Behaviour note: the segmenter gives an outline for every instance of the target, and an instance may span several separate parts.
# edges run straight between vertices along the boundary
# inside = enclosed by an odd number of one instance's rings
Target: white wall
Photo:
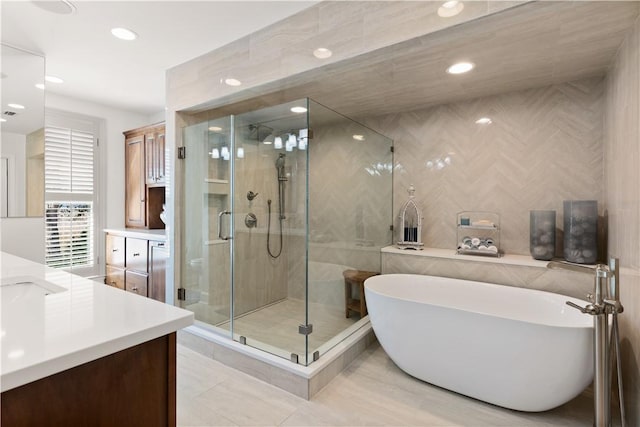
[[[44,263],[44,217],[22,217],[20,218],[3,218],[0,222],[0,250],[24,258],[40,263]]]
[[[25,173],[26,155],[26,135],[7,132],[2,132],[1,151],[1,157],[5,157],[9,159],[8,167],[9,169],[8,186],[9,190],[8,201],[8,217],[18,217],[25,216],[25,199],[26,177]]]
[[[47,109],[52,109],[94,117],[102,120],[100,132],[100,138],[101,174],[103,178],[103,187],[101,188],[102,200],[106,206],[104,226],[108,228],[124,227],[125,174],[124,169],[124,139],[123,132],[132,129],[150,124],[155,117],[119,109],[86,101],[47,93],[45,104]]]

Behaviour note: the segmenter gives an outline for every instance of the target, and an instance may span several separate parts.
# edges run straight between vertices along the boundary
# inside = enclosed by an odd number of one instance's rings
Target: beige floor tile
[[[589,393],[584,393],[570,402],[554,410],[541,413],[526,413],[504,409],[427,384],[404,373],[391,361],[379,345],[374,344],[360,356],[310,401],[304,400],[185,348],[178,346],[178,426],[211,425],[357,426],[423,426],[427,427],[446,426],[510,427],[529,426],[586,426],[592,424],[592,401]]]

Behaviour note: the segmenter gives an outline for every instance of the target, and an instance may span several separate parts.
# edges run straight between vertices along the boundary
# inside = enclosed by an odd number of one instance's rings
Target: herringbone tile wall
[[[413,183],[424,214],[423,240],[428,247],[454,248],[456,244],[456,213],[462,211],[491,211],[501,214],[501,246],[506,253],[529,254],[529,211],[536,209],[557,209],[557,224],[562,225],[562,200],[596,199],[602,212],[603,190],[603,78],[598,77],[540,88],[508,93],[411,112],[405,112],[366,119],[370,126],[393,139],[395,148],[394,209],[395,214],[407,198],[406,188]],[[490,117],[494,123],[482,126],[474,122],[481,117]]]

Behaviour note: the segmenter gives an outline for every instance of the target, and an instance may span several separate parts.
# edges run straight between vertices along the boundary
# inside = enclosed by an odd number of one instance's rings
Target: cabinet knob
[[[136,287],[132,287],[132,291],[137,292],[138,290],[138,288]]]
[[[119,249],[117,248],[113,249],[112,248],[112,252],[118,252]]]
[[[134,258],[135,257],[140,256],[140,253],[133,253]]]

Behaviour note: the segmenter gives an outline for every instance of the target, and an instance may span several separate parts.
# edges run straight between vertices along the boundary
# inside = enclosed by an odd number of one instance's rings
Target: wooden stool
[[[354,270],[345,270],[343,273],[345,284],[345,314],[348,319],[350,316],[350,310],[359,313],[361,318],[367,315],[367,310],[365,298],[364,285],[365,280],[373,276],[378,275],[381,273],[368,271]],[[357,285],[360,295],[359,299],[352,298],[352,285]]]

